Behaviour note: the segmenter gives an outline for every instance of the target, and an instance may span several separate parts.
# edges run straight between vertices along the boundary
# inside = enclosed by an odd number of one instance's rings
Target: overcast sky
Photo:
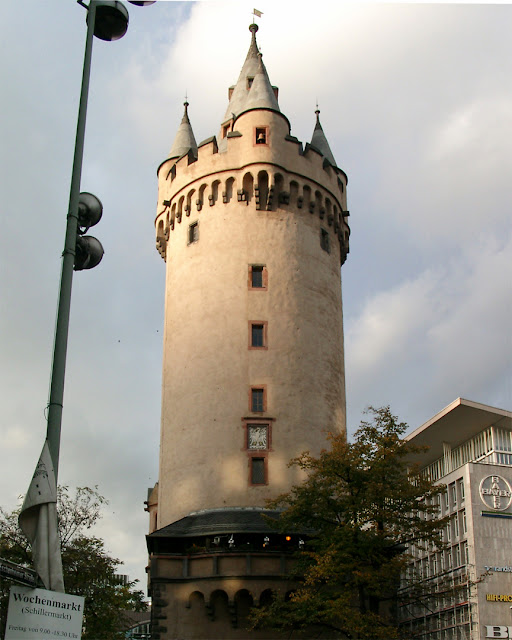
[[[280,87],[280,108],[292,124],[292,134],[307,143],[312,137],[317,99],[323,127],[338,165],[347,173],[352,249],[342,270],[349,434],[355,430],[367,405],[387,405],[414,429],[459,396],[506,409],[512,409],[511,273],[512,5],[398,5],[334,2],[288,2],[257,0],[262,16],[257,39],[272,83]],[[102,241],[106,255],[98,268],[74,276],[59,481],[70,486],[96,486],[111,501],[97,533],[105,538],[107,548],[126,563],[123,572],[144,582],[146,517],[143,509],[147,488],[157,481],[165,265],[155,249],[153,225],[157,193],[156,168],[167,155],[182,116],[185,93],[197,141],[217,134],[227,105],[227,88],[236,82],[250,43],[249,26],[254,2],[161,2],[143,9],[130,5],[130,30],[120,42],[95,41],[81,190],[94,192],[104,204],[103,220],[91,233]],[[1,2],[2,41],[0,45],[2,194],[0,248],[2,299],[0,319],[1,362],[0,505],[12,509],[27,488],[43,442],[61,254],[63,247],[85,37],[85,10],[72,0]]]

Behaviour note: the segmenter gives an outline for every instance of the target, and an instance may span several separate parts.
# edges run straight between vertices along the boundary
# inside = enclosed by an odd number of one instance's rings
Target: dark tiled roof
[[[171,538],[191,537],[207,535],[219,535],[229,533],[277,533],[279,529],[264,517],[265,515],[278,521],[280,512],[258,508],[225,508],[219,509],[204,510],[192,513],[185,517],[150,534],[148,538],[156,538],[160,537]]]

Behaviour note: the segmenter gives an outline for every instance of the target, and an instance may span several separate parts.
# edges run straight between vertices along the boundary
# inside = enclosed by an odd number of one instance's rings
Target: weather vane
[[[253,9],[253,15],[256,17],[261,17],[263,14],[264,13],[256,9]]]

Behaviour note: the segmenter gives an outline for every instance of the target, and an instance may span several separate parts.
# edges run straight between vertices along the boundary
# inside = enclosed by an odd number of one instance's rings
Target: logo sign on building
[[[508,509],[512,501],[512,490],[507,480],[501,476],[495,475],[485,477],[481,482],[479,490],[480,496],[484,504],[490,509],[502,511]]]
[[[501,626],[485,625],[486,633],[485,638],[508,639],[512,638],[512,626]]]
[[[18,586],[11,586],[6,629],[5,640],[39,640],[44,637],[49,640],[62,639],[80,640],[81,635],[84,601],[82,597],[41,589],[34,589]]]

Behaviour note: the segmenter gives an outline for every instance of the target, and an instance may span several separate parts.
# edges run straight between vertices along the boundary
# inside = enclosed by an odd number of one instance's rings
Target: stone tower
[[[229,88],[228,105],[218,134],[197,145],[188,114],[188,103],[168,158],[159,167],[156,245],[166,264],[165,316],[159,481],[148,497],[147,506],[150,516],[149,554],[149,587],[153,600],[153,633],[160,638],[245,638],[244,619],[250,607],[266,600],[272,588],[286,592],[291,553],[301,544],[301,534],[279,535],[262,516],[266,502],[302,480],[299,470],[287,467],[290,459],[307,450],[316,455],[325,446],[327,431],[345,431],[345,395],[341,282],[340,267],[347,257],[349,235],[345,172],[338,168],[317,115],[311,143],[303,144],[292,135],[289,121],[279,108],[277,87],[272,86],[256,42],[257,25],[252,24],[250,47],[237,83]]]

